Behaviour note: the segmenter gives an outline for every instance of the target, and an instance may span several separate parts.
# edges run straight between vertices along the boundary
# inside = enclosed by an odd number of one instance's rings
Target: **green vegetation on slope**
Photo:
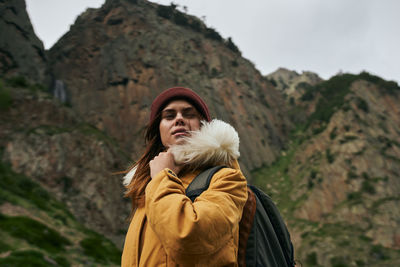
[[[399,251],[392,249],[386,248],[380,245],[373,244],[373,240],[365,235],[366,229],[358,226],[344,223],[327,223],[323,224],[318,224],[308,228],[308,230],[303,232],[302,237],[302,246],[297,253],[305,256],[304,262],[306,266],[323,266],[321,263],[322,259],[318,259],[318,255],[332,255],[329,260],[332,267],[347,266],[390,266],[391,261],[398,259],[399,255]],[[304,224],[312,224],[311,222],[303,221]]]
[[[27,81],[23,76],[17,76],[5,79],[0,76],[0,112],[8,110],[12,105],[13,103],[12,95],[11,94],[11,90],[13,90],[13,88],[25,88],[31,92],[35,93],[39,91],[48,93],[48,90],[46,88],[39,84],[32,84]]]
[[[107,263],[108,260],[116,264],[120,263],[121,254],[120,250],[116,248],[114,244],[97,233],[93,231],[86,231],[87,237],[80,241],[80,244],[84,251],[84,254],[89,256],[95,259],[100,262]]]
[[[330,216],[335,217],[335,208],[331,214],[323,214],[323,220],[316,222],[298,218],[294,214],[306,200],[316,185],[324,180],[319,171],[323,164],[335,164],[341,155],[337,152],[333,153],[328,146],[324,152],[317,153],[300,165],[295,157],[301,157],[302,142],[312,142],[313,135],[318,134],[325,130],[333,114],[340,109],[345,109],[345,96],[349,94],[352,83],[357,80],[365,80],[375,84],[385,94],[392,94],[400,91],[399,86],[394,82],[389,82],[365,72],[358,75],[346,74],[336,76],[316,86],[307,87],[303,100],[305,101],[313,99],[318,95],[318,100],[315,111],[304,124],[298,124],[296,129],[292,134],[286,150],[282,152],[282,156],[270,165],[259,169],[252,173],[253,182],[272,197],[290,228],[301,234],[300,243],[296,249],[297,258],[306,266],[330,266],[334,267],[357,266],[397,266],[400,260],[400,251],[388,248],[375,244],[373,240],[365,235],[374,223],[366,220],[365,225],[359,226],[344,221],[340,223],[328,223]],[[347,183],[356,178],[360,185],[358,189],[348,194],[346,200],[338,204],[336,208],[349,207],[349,209],[357,209],[359,205],[367,209],[373,214],[379,214],[379,207],[389,202],[398,202],[399,198],[392,196],[371,201],[365,204],[364,198],[372,199],[377,193],[375,187],[376,183],[388,181],[388,177],[370,177],[365,173],[357,175],[350,168]],[[340,140],[336,140],[339,133],[335,127],[328,135],[331,141],[335,141],[340,145],[357,140],[360,136],[345,134],[340,134]],[[362,98],[355,98],[355,103],[360,110],[366,113],[370,112],[368,105]],[[312,132],[308,130],[312,126]],[[361,153],[353,156],[361,156]],[[382,145],[386,143],[381,140]],[[392,146],[397,146],[392,142]]]
[[[65,203],[58,200],[38,183],[22,174],[14,172],[9,164],[0,161],[0,252],[2,256],[0,260],[0,266],[69,266],[73,265],[88,266],[114,266],[120,264],[121,251],[109,240],[103,236],[88,229],[78,222],[69,210]],[[48,92],[42,86],[30,84],[22,77],[17,77],[6,79],[0,78],[0,109],[5,112],[12,108],[14,102],[13,97],[27,96],[36,96],[42,92]],[[106,142],[115,147],[115,141],[96,128],[86,123],[77,123],[79,124],[62,127],[55,125],[43,125],[33,128],[24,129],[25,134],[54,135],[70,132],[77,132],[92,138]],[[0,146],[0,160],[4,147]],[[70,183],[69,178],[65,177],[65,184]]]
[[[266,193],[274,200],[285,218],[291,217],[296,207],[300,205],[302,201],[306,199],[306,195],[305,195],[293,201],[290,197],[293,191],[293,187],[311,170],[303,170],[298,176],[293,178],[289,174],[289,169],[293,161],[295,155],[303,139],[302,134],[300,132],[292,134],[292,139],[286,151],[273,163],[269,166],[253,171],[251,176],[255,185],[259,186]]]
[[[34,84],[28,81],[25,77],[21,76],[13,76],[15,77],[5,78],[5,79],[0,77],[0,80],[2,80],[5,86],[10,87],[16,88],[17,87],[22,88],[26,88],[30,90],[32,92],[36,92],[40,91],[48,93],[50,91],[42,85],[40,84]]]
[[[7,256],[0,259],[0,266],[51,266],[49,259],[57,266],[69,266],[75,262],[97,262],[96,266],[113,264],[117,265],[120,263],[121,251],[109,240],[97,233],[87,229],[78,222],[63,203],[58,201],[38,184],[22,174],[15,173],[7,164],[0,162],[0,206],[9,203],[26,211],[27,216],[12,216],[0,214],[0,252],[12,252]],[[62,228],[63,235],[59,232]]]
[[[35,246],[45,250],[51,253],[56,253],[60,252],[64,250],[66,245],[70,245],[72,243],[56,231],[37,221],[27,217],[19,216],[11,217],[0,214],[0,226],[3,231],[8,233],[12,236],[17,238],[26,240],[29,243]]]
[[[350,87],[353,82],[357,80],[364,80],[375,84],[380,88],[381,88],[387,93],[391,94],[400,91],[400,88],[396,82],[392,81],[386,81],[377,76],[372,75],[366,72],[363,72],[357,75],[351,74],[343,74],[332,77],[332,78],[317,85],[308,87],[301,99],[305,101],[313,99],[319,93],[321,96],[317,104],[315,112],[310,115],[306,124],[306,129],[314,122],[321,122],[323,126],[320,130],[321,132],[329,121],[332,115],[338,110],[343,107],[345,103],[344,98],[350,91]],[[368,107],[365,102],[361,99],[358,104],[361,109],[367,111]]]
[[[14,172],[11,170],[10,166],[0,162],[0,174],[2,178],[0,181],[0,204],[7,202],[26,207],[33,205],[40,209],[50,213],[52,215],[65,222],[68,219],[74,219],[72,214],[67,209],[64,204],[58,201],[45,190],[41,186],[25,176]]]
[[[26,250],[22,251],[13,251],[10,255],[5,258],[0,258],[0,265],[3,266],[12,266],[17,267],[32,266],[43,267],[52,266],[56,266],[54,265],[49,263],[49,261],[45,259],[44,254],[38,251],[32,250]],[[67,265],[59,265],[62,266],[70,266],[69,264]]]
[[[0,111],[7,110],[12,104],[12,98],[8,89],[4,86],[2,81],[0,79]]]

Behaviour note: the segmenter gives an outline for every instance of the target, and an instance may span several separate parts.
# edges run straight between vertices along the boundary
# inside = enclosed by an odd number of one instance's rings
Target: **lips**
[[[183,136],[188,134],[188,131],[184,128],[181,128],[174,130],[172,133],[173,136]]]

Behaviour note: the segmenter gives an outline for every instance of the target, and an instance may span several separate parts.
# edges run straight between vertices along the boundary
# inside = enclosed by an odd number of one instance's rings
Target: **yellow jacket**
[[[195,171],[178,178],[170,169],[165,169],[156,175],[149,183],[146,188],[145,206],[136,210],[127,233],[122,258],[122,267],[141,266],[205,266],[209,267],[224,266],[237,266],[237,257],[239,230],[239,222],[241,218],[243,207],[247,199],[247,183],[235,159],[229,164],[230,168],[223,168],[213,176],[209,188],[205,191],[192,203],[185,194],[185,190],[192,180],[201,171]],[[221,163],[215,158],[206,163]]]

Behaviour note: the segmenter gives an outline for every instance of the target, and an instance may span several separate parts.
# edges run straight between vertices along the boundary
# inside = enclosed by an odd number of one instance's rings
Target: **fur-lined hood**
[[[215,119],[210,122],[202,122],[202,128],[198,131],[193,131],[190,137],[185,137],[185,141],[182,144],[171,146],[171,151],[177,164],[182,164],[189,165],[190,169],[196,169],[208,166],[215,166],[220,165],[232,167],[235,160],[237,160],[240,154],[239,151],[239,136],[235,129],[229,124],[220,120]],[[134,168],[123,177],[123,183],[125,186],[129,185],[135,173],[136,168]]]

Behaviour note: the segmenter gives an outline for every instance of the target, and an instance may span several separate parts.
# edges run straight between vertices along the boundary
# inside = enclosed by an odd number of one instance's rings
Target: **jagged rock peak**
[[[319,77],[316,73],[309,71],[304,71],[300,74],[295,71],[290,70],[285,68],[279,68],[274,72],[265,76],[276,86],[276,88],[289,98],[286,99],[294,98],[292,99],[296,100],[300,98],[304,92],[305,87],[309,86],[313,86],[323,81],[323,79]]]
[[[8,1],[0,1],[0,30],[1,34],[0,43],[0,75],[7,77],[20,75],[37,83],[46,83],[47,76],[46,65],[46,59],[43,44],[35,34],[33,28],[26,10],[25,0],[10,0]]]
[[[55,79],[63,81],[70,97],[72,107],[93,124],[115,138],[135,160],[143,148],[141,132],[148,121],[151,102],[164,89],[175,86],[182,86],[192,88],[206,100],[214,117],[224,120],[234,125],[241,137],[241,157],[244,169],[251,170],[272,162],[277,156],[291,127],[282,97],[249,61],[241,57],[240,52],[230,39],[224,40],[214,29],[206,27],[200,19],[180,11],[172,4],[168,6],[159,5],[146,1],[106,1],[101,8],[88,10],[79,17],[68,33],[61,38],[49,51],[50,64]]]

